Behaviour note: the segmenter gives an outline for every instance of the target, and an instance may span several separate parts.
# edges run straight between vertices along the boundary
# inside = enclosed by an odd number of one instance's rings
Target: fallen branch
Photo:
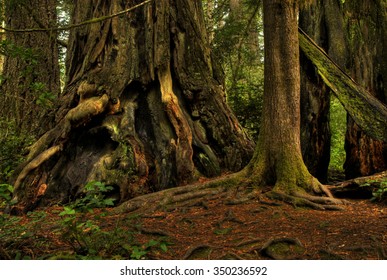
[[[360,198],[372,198],[372,192],[379,186],[384,182],[387,182],[387,170],[370,176],[360,177],[345,181],[337,184],[333,186],[329,186],[330,191],[337,197]]]

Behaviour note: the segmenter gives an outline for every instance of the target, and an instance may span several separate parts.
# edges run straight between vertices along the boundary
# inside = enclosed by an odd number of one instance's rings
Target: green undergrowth
[[[345,142],[346,126],[346,122],[347,114],[344,108],[338,100],[338,99],[332,96],[331,101],[330,117],[331,139],[331,153],[329,169],[337,172],[344,172],[343,168],[346,156],[346,153],[344,148]]]
[[[375,180],[371,180],[359,186],[362,187],[366,187],[370,186],[374,188],[373,189],[371,201],[380,202],[387,202],[387,179],[386,179],[382,181]]]
[[[103,194],[110,191],[111,187],[99,182],[90,182],[84,188],[83,195],[72,203],[58,207],[54,207],[49,211],[41,210],[27,213],[24,217],[17,217],[4,214],[0,216],[0,259],[149,259],[157,251],[159,255],[168,250],[168,240],[164,237],[153,238],[141,243],[137,241],[136,237],[141,231],[141,225],[137,216],[111,216],[108,209],[113,205],[113,199],[107,198]],[[10,202],[12,190],[7,186],[1,186],[0,193],[3,203]]]

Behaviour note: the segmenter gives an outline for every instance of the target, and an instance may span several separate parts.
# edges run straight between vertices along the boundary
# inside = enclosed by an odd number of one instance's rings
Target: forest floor
[[[352,200],[345,211],[319,211],[299,208],[295,208],[289,205],[265,205],[258,201],[235,205],[229,205],[216,201],[211,201],[204,207],[195,207],[181,211],[177,210],[167,213],[160,212],[143,220],[143,226],[148,229],[156,228],[161,232],[166,232],[174,244],[167,253],[163,253],[157,258],[170,259],[199,258],[210,259],[387,259],[387,207],[364,200]]]
[[[350,200],[344,211],[320,211],[294,207],[290,205],[254,200],[232,206],[214,196],[214,199],[188,207],[171,208],[145,215],[113,214],[99,217],[103,211],[106,215],[106,210],[99,210],[83,215],[99,226],[98,231],[91,225],[81,225],[78,230],[71,226],[71,220],[66,222],[59,214],[64,208],[59,206],[41,210],[36,213],[17,218],[0,228],[0,259],[28,258],[37,259],[47,259],[85,258],[106,258],[111,259],[120,258],[175,259],[346,259],[350,260],[359,259],[367,260],[380,259],[387,259],[387,205],[364,200]],[[85,245],[89,247],[85,252]],[[129,253],[126,257],[125,250]]]

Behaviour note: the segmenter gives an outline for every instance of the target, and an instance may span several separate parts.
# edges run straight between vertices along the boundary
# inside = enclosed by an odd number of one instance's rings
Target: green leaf
[[[166,243],[161,243],[160,246],[161,250],[165,252],[169,251],[168,250],[167,245]]]
[[[75,215],[76,213],[75,209],[74,209],[70,207],[64,206],[64,212],[63,210],[60,214],[59,212],[59,216],[71,215]]]
[[[159,243],[160,242],[152,239],[150,240],[149,241],[146,245],[146,248],[152,247],[158,245]]]
[[[140,259],[145,255],[147,254],[147,251],[143,250],[137,246],[133,246],[133,250],[131,256],[131,258],[139,260]]]

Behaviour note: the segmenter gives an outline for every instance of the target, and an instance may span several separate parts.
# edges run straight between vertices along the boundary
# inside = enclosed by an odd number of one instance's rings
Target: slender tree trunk
[[[215,0],[207,0],[205,3],[205,10],[206,14],[205,16],[207,29],[208,39],[209,44],[211,45],[214,39],[214,35],[215,25],[216,24],[214,20],[213,15],[215,8]]]
[[[308,172],[301,155],[300,136],[300,79],[298,33],[297,27],[298,1],[294,0],[274,0],[264,0],[265,72],[263,118],[257,145],[253,159],[247,168],[261,186],[272,185],[276,189],[290,193],[301,188],[310,188],[313,176]]]
[[[4,0],[0,0],[0,25],[1,27],[5,27],[4,20],[5,15],[4,12],[5,7]],[[3,54],[0,50],[0,78],[3,72],[4,58],[4,52]],[[6,38],[5,39],[5,34],[3,33],[4,34],[0,34],[0,42],[3,42]]]
[[[210,177],[220,175],[222,171],[239,171],[248,161],[253,150],[253,143],[247,136],[226,104],[223,89],[223,79],[218,67],[212,59],[205,30],[201,1],[183,0],[161,0],[152,2],[120,17],[116,17],[76,29],[71,33],[68,52],[68,81],[61,100],[61,107],[57,113],[57,125],[35,144],[23,169],[19,174],[15,184],[17,196],[24,210],[34,206],[30,201],[37,201],[37,194],[42,186],[47,190],[40,201],[44,204],[66,200],[81,192],[87,182],[97,180],[113,186],[120,202],[138,195],[192,182],[202,175]],[[85,0],[76,2],[72,21],[77,22],[116,13],[133,6],[140,1],[103,1]]]
[[[16,126],[19,130],[36,136],[40,135],[52,126],[53,117],[49,114],[55,98],[59,95],[59,74],[58,51],[55,32],[25,33],[17,33],[9,32],[7,35],[7,55],[4,62],[3,76],[4,82],[1,84],[0,107],[2,114],[7,120],[16,122]],[[6,19],[6,27],[10,29],[45,28],[56,26],[56,0],[50,0],[44,1],[38,0],[31,1],[6,1],[6,7],[5,11]]]
[[[387,5],[385,1],[381,0],[373,1],[349,1],[344,4],[347,20],[347,31],[350,44],[349,57],[349,67],[352,77],[382,102],[386,103],[387,99],[387,89],[385,85],[387,80],[387,42],[385,38],[387,37]],[[346,178],[352,178],[370,175],[387,169],[387,143],[374,140],[366,135],[355,123],[349,116],[348,119],[345,147],[347,154],[345,165]]]

